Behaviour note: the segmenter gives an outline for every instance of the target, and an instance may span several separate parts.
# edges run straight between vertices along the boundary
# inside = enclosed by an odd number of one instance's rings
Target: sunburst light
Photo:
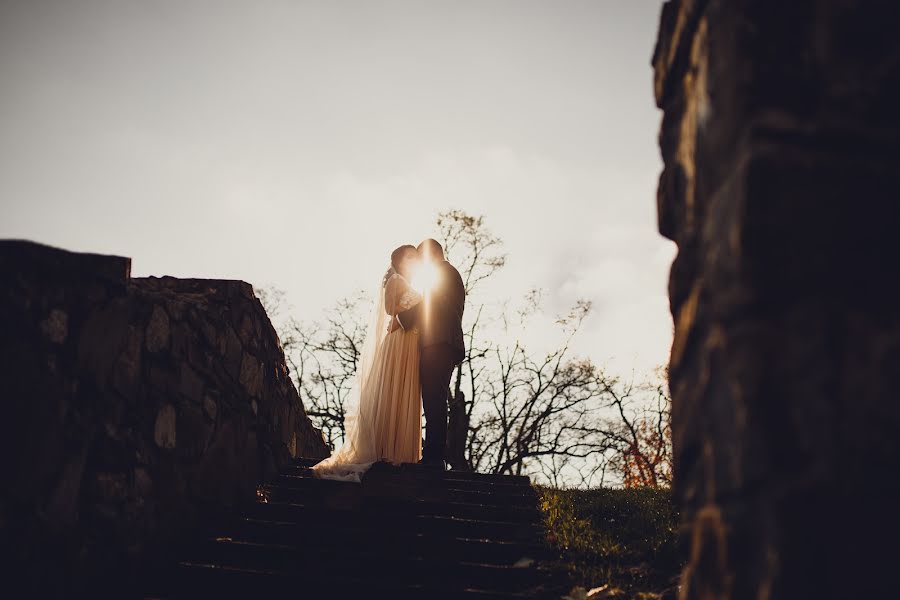
[[[415,290],[421,294],[425,294],[431,291],[437,282],[438,276],[437,267],[432,263],[428,262],[424,262],[418,266],[412,276],[410,283]]]

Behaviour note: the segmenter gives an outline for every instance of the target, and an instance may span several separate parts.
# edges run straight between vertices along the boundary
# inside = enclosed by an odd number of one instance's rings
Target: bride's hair
[[[385,286],[390,278],[395,274],[399,272],[399,264],[408,252],[417,252],[416,247],[408,244],[399,247],[394,250],[391,255],[391,265],[385,274],[382,285]]]
[[[396,271],[393,266],[392,266],[387,269],[387,270],[383,278],[382,287],[386,287],[387,284],[391,277],[395,274],[396,274]]]

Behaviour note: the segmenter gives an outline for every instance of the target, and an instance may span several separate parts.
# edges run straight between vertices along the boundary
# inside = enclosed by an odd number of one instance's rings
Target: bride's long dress
[[[335,454],[314,466],[313,471],[318,477],[359,482],[361,476],[374,462],[384,460],[395,464],[417,462],[421,457],[421,423],[422,405],[419,372],[419,356],[418,331],[399,328],[385,335],[383,331],[370,331],[369,336],[375,335],[376,345],[370,367],[362,359],[359,376],[359,403],[349,411],[345,421],[345,442]],[[395,274],[387,282],[383,289],[381,318],[376,318],[374,327],[386,329],[384,315],[391,317],[421,302],[421,297],[402,276]]]

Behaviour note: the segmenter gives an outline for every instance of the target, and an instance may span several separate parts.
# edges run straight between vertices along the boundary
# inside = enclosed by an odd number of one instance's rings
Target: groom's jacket
[[[437,277],[433,289],[425,295],[423,301],[406,311],[399,313],[397,317],[402,327],[408,329],[418,326],[420,347],[424,349],[432,345],[445,344],[454,350],[457,364],[465,358],[465,347],[462,329],[462,319],[465,303],[465,288],[459,272],[447,260],[437,264]]]

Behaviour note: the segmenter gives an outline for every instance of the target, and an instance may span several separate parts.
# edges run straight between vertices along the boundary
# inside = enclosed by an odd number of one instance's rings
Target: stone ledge
[[[25,240],[0,240],[0,273],[16,270],[27,270],[53,280],[60,282],[76,279],[81,280],[96,280],[123,289],[130,279],[131,259],[120,256],[73,252],[54,247]]]
[[[662,6],[660,18],[659,33],[651,61],[654,71],[654,94],[658,108],[664,108],[675,81],[683,75],[688,66],[688,58],[693,40],[700,18],[707,4],[707,0],[670,0]]]
[[[293,456],[324,457],[328,452],[319,432],[311,425],[290,377],[277,335],[251,286],[243,281],[128,277],[130,259],[69,252],[24,241],[1,241],[0,276],[6,286],[0,300],[0,382],[4,413],[0,426],[0,552],[42,594],[49,574],[60,585],[82,590],[128,578],[157,545],[203,522],[210,513],[254,499],[258,483],[273,475]]]

